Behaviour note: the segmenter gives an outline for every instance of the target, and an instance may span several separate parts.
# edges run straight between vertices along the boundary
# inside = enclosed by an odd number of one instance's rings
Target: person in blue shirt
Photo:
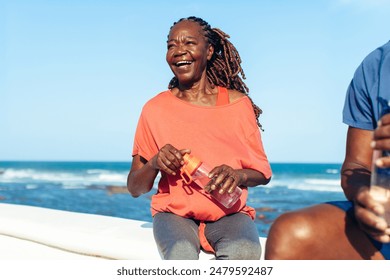
[[[384,167],[390,167],[390,157],[383,157],[372,163],[373,150],[390,150],[390,113],[381,117],[384,107],[388,107],[390,99],[390,41],[369,54],[358,67],[348,88],[343,111],[343,122],[348,125],[346,144],[346,154],[341,170],[341,185],[347,200],[323,203],[283,214],[277,218],[271,227],[267,239],[265,255],[265,259],[390,259],[390,225],[379,215],[382,210],[369,194],[371,170],[372,164]]]

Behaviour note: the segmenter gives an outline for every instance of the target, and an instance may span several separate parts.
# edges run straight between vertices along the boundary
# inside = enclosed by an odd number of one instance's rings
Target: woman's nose
[[[186,54],[187,52],[187,51],[184,45],[179,45],[175,50],[175,51],[174,55],[176,56],[180,56]]]

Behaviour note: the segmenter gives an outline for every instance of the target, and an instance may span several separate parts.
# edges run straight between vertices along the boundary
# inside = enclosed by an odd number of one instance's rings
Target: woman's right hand
[[[368,234],[374,239],[380,242],[385,243],[390,242],[390,227],[382,217],[380,217],[384,212],[383,206],[375,201],[370,194],[368,187],[361,187],[356,196],[354,201],[355,205],[355,217],[361,228],[364,231]]]
[[[191,152],[190,149],[184,149],[180,150],[169,144],[164,145],[159,151],[150,161],[151,166],[155,169],[160,170],[170,175],[176,175],[176,173],[184,163],[183,159],[183,155]]]

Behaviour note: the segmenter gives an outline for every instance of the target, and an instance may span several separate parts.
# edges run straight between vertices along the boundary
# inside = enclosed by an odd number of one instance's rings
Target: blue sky
[[[56,1],[0,0],[0,160],[75,160],[130,161],[134,134],[140,110],[145,102],[159,92],[165,90],[172,75],[165,61],[166,39],[170,26],[178,19],[192,15],[204,18],[213,27],[218,27],[230,35],[241,56],[251,97],[264,111],[260,120],[264,127],[263,140],[270,162],[342,162],[344,156],[346,125],[342,124],[341,113],[347,87],[357,66],[369,52],[390,40],[390,1],[385,0],[251,1],[209,0],[187,1],[156,1],[82,0]]]

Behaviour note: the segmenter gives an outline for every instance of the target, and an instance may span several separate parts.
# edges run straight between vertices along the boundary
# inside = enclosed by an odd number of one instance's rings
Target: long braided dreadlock
[[[241,58],[235,46],[227,39],[231,37],[218,28],[212,28],[207,22],[200,18],[192,16],[187,18],[183,18],[173,24],[172,28],[178,23],[185,20],[198,23],[202,28],[209,44],[211,44],[214,48],[214,52],[211,59],[208,61],[207,70],[207,80],[213,85],[220,86],[236,90],[248,96],[251,102],[257,121],[258,126],[262,129],[262,126],[258,119],[262,111],[253,101],[248,95],[249,89],[243,81],[246,78],[243,70],[241,66]],[[178,86],[178,81],[176,77],[173,77],[170,82],[168,88],[171,89]]]

